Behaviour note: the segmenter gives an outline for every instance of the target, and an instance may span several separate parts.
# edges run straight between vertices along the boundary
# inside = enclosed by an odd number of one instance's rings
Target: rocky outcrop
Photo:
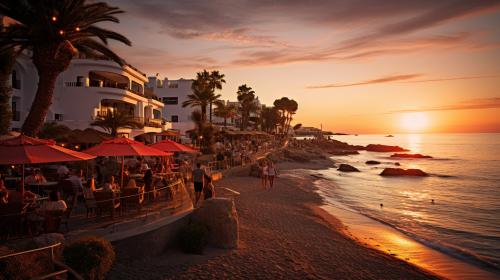
[[[419,159],[432,158],[432,156],[424,155],[420,154],[416,154],[400,153],[396,153],[392,155],[391,154],[391,158],[412,158]]]
[[[369,160],[365,162],[365,164],[370,165],[376,165],[381,164],[381,162],[373,160]]]
[[[427,173],[419,169],[412,169],[392,168],[385,168],[380,175],[383,176],[415,176],[422,177],[429,176]]]
[[[348,164],[340,164],[339,168],[336,170],[343,172],[361,172],[358,169]]]
[[[367,151],[376,152],[404,152],[408,151],[408,150],[398,146],[394,146],[377,144],[370,144],[365,147],[366,152]]]
[[[402,165],[398,162],[395,162],[394,164],[395,166],[399,166]]]
[[[239,233],[239,223],[236,208],[233,199],[227,198],[214,198],[203,201],[202,205],[194,211],[191,218],[193,222],[200,223],[207,225],[209,229],[209,244],[210,244],[216,247],[233,249],[238,247]]]
[[[354,155],[359,154],[359,152],[355,150],[331,150],[327,152],[329,153],[329,154],[338,156],[347,155]]]

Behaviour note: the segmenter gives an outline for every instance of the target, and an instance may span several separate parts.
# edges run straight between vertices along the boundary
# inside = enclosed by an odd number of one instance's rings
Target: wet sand
[[[235,173],[219,182],[216,186],[230,188],[242,194],[235,199],[240,221],[240,248],[233,250],[207,249],[204,255],[187,255],[173,249],[160,256],[138,259],[118,257],[109,278],[116,279],[287,279],[437,279],[437,276],[388,254],[363,246],[344,234],[344,227],[341,222],[321,209],[322,200],[315,190],[314,177],[301,175],[293,169],[300,168],[324,168],[332,164],[326,161],[313,164],[285,163],[278,166],[281,170],[281,174],[272,190],[263,190],[260,179],[246,176],[247,172],[240,174]]]

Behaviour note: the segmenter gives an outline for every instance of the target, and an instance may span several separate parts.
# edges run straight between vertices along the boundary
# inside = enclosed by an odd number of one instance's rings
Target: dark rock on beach
[[[391,158],[412,158],[419,159],[428,158],[432,158],[432,156],[425,155],[419,154],[414,154],[400,153],[396,153],[392,155],[391,154]]]
[[[395,162],[394,164],[395,166],[399,166],[402,165],[398,162]]]
[[[422,177],[427,176],[429,175],[425,172],[419,169],[411,169],[393,168],[385,168],[380,175],[383,176],[415,176]]]
[[[340,164],[339,168],[336,170],[338,170],[342,172],[361,172],[358,169],[350,165],[346,164]]]
[[[367,151],[376,152],[404,152],[408,151],[408,150],[398,146],[394,146],[377,144],[370,144],[365,147],[366,152]]]
[[[381,164],[381,162],[373,160],[369,160],[365,162],[367,165],[376,165]]]

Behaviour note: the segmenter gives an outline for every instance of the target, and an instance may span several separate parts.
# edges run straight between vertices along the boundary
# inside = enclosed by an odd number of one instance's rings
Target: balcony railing
[[[77,82],[73,81],[71,82],[65,82],[65,86],[68,87],[82,87],[83,85],[83,83],[81,82]]]

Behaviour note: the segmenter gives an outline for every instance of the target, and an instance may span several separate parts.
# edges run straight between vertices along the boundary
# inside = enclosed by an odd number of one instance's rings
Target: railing
[[[72,278],[79,280],[84,280],[81,276],[72,269],[63,263],[55,259],[54,253],[54,249],[62,245],[60,242],[47,246],[30,250],[23,251],[0,256],[0,260],[23,255],[30,254],[43,251],[50,249],[50,260],[55,266],[62,269],[51,273],[33,278],[31,279],[53,279],[58,276],[66,275],[67,273],[71,274]]]
[[[144,124],[147,126],[161,128],[162,126],[163,121],[162,119],[146,118]]]
[[[73,81],[69,82],[65,82],[64,85],[67,87],[82,87],[83,85],[83,83],[78,81]]]

